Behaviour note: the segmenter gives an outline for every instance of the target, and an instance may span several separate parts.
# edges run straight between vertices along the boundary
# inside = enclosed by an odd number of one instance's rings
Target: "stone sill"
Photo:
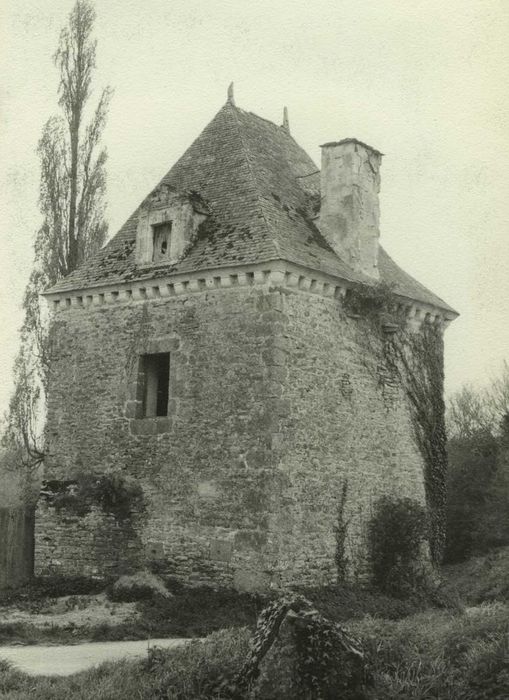
[[[170,417],[165,416],[163,417],[154,417],[134,419],[130,419],[130,430],[133,435],[156,435],[169,433],[171,428],[172,421]]]

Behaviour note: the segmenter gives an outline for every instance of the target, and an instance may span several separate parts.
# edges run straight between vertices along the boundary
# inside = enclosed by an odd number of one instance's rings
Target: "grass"
[[[499,603],[486,604],[467,614],[430,611],[399,621],[376,620],[368,618],[350,625],[350,629],[361,639],[369,655],[370,665],[374,674],[377,700],[456,700],[507,699],[509,695],[509,606]]]
[[[39,677],[35,679],[17,671],[0,660],[0,697],[4,700],[25,700],[32,698],[39,700],[136,700],[163,698],[200,700],[211,697],[210,688],[222,679],[232,676],[241,665],[248,649],[249,632],[245,629],[217,631],[204,642],[195,641],[184,647],[172,650],[170,654],[157,649],[147,660],[135,662],[122,661],[104,664],[94,669],[67,677]]]
[[[97,624],[88,624],[40,627],[30,622],[0,623],[0,644],[21,643],[25,644],[50,643],[72,644],[82,641],[112,641],[170,637],[204,637],[213,632],[230,627],[254,627],[259,614],[271,597],[266,596],[200,587],[188,589],[170,582],[171,598],[155,594],[136,603],[137,618],[123,622],[116,622],[112,616]],[[320,588],[305,588],[298,591],[310,599],[324,616],[339,622],[361,618],[366,614],[392,620],[400,619],[433,606],[444,607],[443,601],[417,596],[403,600],[392,598],[373,589],[361,589],[353,585],[343,585]],[[20,606],[37,613],[48,601],[41,593],[47,594],[48,584],[41,583],[16,600]],[[54,592],[67,596],[71,584],[60,584]],[[80,589],[86,588],[82,582]]]
[[[55,643],[70,644],[82,641],[112,641],[172,637],[203,637],[221,629],[235,627],[254,627],[259,614],[270,598],[264,596],[201,587],[177,590],[170,599],[158,595],[136,602],[138,617],[130,621],[118,623],[110,619],[99,624],[55,626],[41,628],[29,622],[0,623],[0,644],[22,643],[27,644],[39,644]],[[318,589],[301,589],[300,592],[310,599],[324,616],[339,622],[360,618],[367,614],[388,619],[400,619],[429,607],[429,602],[418,598],[403,600],[394,599],[372,590],[360,590],[354,586],[331,586]]]
[[[467,614],[435,610],[392,621],[367,616],[361,620],[350,621],[347,626],[361,641],[368,654],[369,664],[374,676],[374,690],[365,700],[506,700],[509,696],[509,605],[490,602]],[[248,649],[250,632],[246,627],[215,632],[203,643],[197,641],[178,649],[153,651],[146,661],[109,663],[92,670],[64,678],[30,678],[0,662],[0,696],[5,700],[24,700],[31,697],[40,700],[88,699],[101,700],[133,700],[156,699],[201,700],[220,696],[212,691],[222,679],[231,679],[242,665]]]
[[[475,557],[465,562],[444,567],[443,573],[450,590],[455,589],[466,605],[477,605],[482,602],[501,601],[509,601],[509,546],[491,550],[487,555]]]
[[[0,644],[10,644],[17,642],[26,644],[47,643],[75,643],[81,641],[111,641],[171,637],[203,637],[218,630],[230,627],[254,627],[259,613],[267,603],[267,597],[238,593],[232,590],[217,590],[203,587],[188,589],[174,587],[174,595],[168,598],[158,595],[136,602],[138,617],[130,621],[119,623],[110,620],[94,625],[68,625],[64,627],[38,627],[28,622],[0,623]],[[29,605],[33,607],[33,600]]]
[[[446,568],[448,596],[397,600],[371,590],[345,586],[302,590],[322,614],[345,625],[364,645],[374,679],[372,694],[361,700],[505,700],[509,697],[509,604],[507,592],[509,553],[507,549],[497,551],[484,558]],[[152,651],[146,661],[112,663],[66,678],[30,678],[0,662],[0,697],[9,700],[36,698],[42,700],[86,699],[106,700],[157,699],[200,700],[220,696],[211,692],[222,678],[232,678],[245,659],[253,626],[268,598],[206,588],[186,589],[171,585],[172,598],[157,596],[136,603],[141,619],[117,625],[105,624],[82,630],[55,628],[42,631],[29,625],[0,625],[0,641],[42,641],[71,642],[86,634],[88,639],[134,639],[173,636],[204,636],[213,633],[203,643],[196,641],[181,649]],[[455,587],[470,608],[465,612],[450,603],[451,593]],[[38,594],[30,594],[26,605],[37,605]]]

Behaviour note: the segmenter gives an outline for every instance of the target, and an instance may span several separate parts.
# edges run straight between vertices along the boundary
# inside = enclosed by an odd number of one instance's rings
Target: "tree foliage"
[[[482,553],[493,547],[509,544],[509,364],[504,362],[500,375],[486,388],[477,390],[470,386],[464,387],[450,398],[448,408],[449,456],[446,560],[459,561],[473,554]]]
[[[41,463],[44,456],[42,429],[44,418],[44,400],[47,386],[51,349],[44,303],[39,297],[43,291],[71,272],[86,258],[102,246],[108,233],[105,219],[106,149],[100,146],[112,91],[108,87],[103,90],[94,109],[90,105],[93,78],[96,65],[96,42],[93,36],[95,10],[90,0],[77,0],[60,35],[58,46],[53,58],[59,73],[58,97],[61,113],[48,119],[43,128],[37,151],[41,172],[39,202],[42,221],[34,239],[34,263],[23,299],[24,319],[20,332],[20,345],[14,368],[15,388],[10,402],[3,442],[16,447],[20,465],[33,467]]]

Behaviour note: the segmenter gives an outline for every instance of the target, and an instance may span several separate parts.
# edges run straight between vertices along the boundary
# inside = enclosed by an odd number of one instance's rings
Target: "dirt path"
[[[40,645],[28,646],[0,646],[0,658],[8,660],[18,669],[30,675],[70,675],[107,661],[113,661],[127,658],[131,659],[142,658],[146,656],[148,647],[156,646],[166,648],[173,648],[189,642],[189,639],[153,639],[138,641],[97,642],[72,645],[44,646]]]

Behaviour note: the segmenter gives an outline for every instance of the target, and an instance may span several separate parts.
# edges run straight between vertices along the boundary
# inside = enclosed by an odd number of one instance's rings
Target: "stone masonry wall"
[[[64,574],[70,576],[78,575],[87,576],[102,575],[115,577],[138,568],[143,552],[139,534],[131,521],[119,522],[111,515],[105,514],[100,508],[94,507],[85,515],[81,516],[63,509],[56,509],[49,499],[43,496],[38,505],[35,527],[35,573],[50,575]]]
[[[423,463],[414,439],[409,409],[403,390],[383,362],[381,343],[365,319],[348,317],[337,299],[284,288],[266,289],[232,287],[165,299],[88,308],[71,308],[57,314],[53,326],[55,349],[48,404],[48,479],[71,479],[83,471],[121,470],[141,483],[147,505],[146,518],[135,522],[127,533],[94,511],[83,520],[70,518],[42,500],[38,510],[37,572],[88,573],[107,573],[149,564],[187,581],[215,583],[249,590],[295,583],[317,585],[335,580],[335,529],[343,484],[347,483],[347,550],[352,574],[366,571],[365,526],[378,495],[411,496],[424,504]],[[138,355],[148,352],[170,352],[170,413],[167,418],[139,419],[137,405]]]
[[[213,581],[242,588],[256,587],[269,580],[268,561],[274,561],[267,525],[272,505],[270,478],[272,467],[272,424],[281,408],[273,376],[274,314],[272,307],[279,294],[263,295],[254,288],[231,288],[182,297],[91,308],[67,309],[56,316],[53,325],[54,355],[51,370],[47,425],[49,452],[46,467],[46,479],[74,479],[81,472],[101,472],[118,468],[142,484],[148,514],[138,535],[142,545],[138,565],[151,561],[168,573],[193,581]],[[38,510],[38,539],[36,569],[40,573],[90,571],[92,545],[94,520],[84,521],[89,535],[84,534],[81,521],[73,521],[42,500]],[[138,358],[142,353],[170,351],[170,410],[168,418],[142,419],[136,417]],[[111,569],[111,555],[106,547],[96,547],[98,574]]]
[[[422,458],[415,441],[409,404],[399,378],[394,376],[384,359],[382,333],[374,333],[367,318],[347,315],[337,300],[318,296],[286,293],[283,304],[285,327],[280,349],[281,371],[286,377],[282,397],[290,407],[289,415],[280,424],[279,460],[275,482],[279,503],[274,522],[269,526],[277,533],[279,577],[282,583],[295,582],[315,585],[333,582],[337,575],[334,558],[336,545],[335,530],[343,486],[347,484],[347,498],[343,520],[348,523],[346,546],[350,575],[363,578],[367,575],[366,525],[373,511],[373,502],[382,495],[407,496],[425,504],[425,496]]]

